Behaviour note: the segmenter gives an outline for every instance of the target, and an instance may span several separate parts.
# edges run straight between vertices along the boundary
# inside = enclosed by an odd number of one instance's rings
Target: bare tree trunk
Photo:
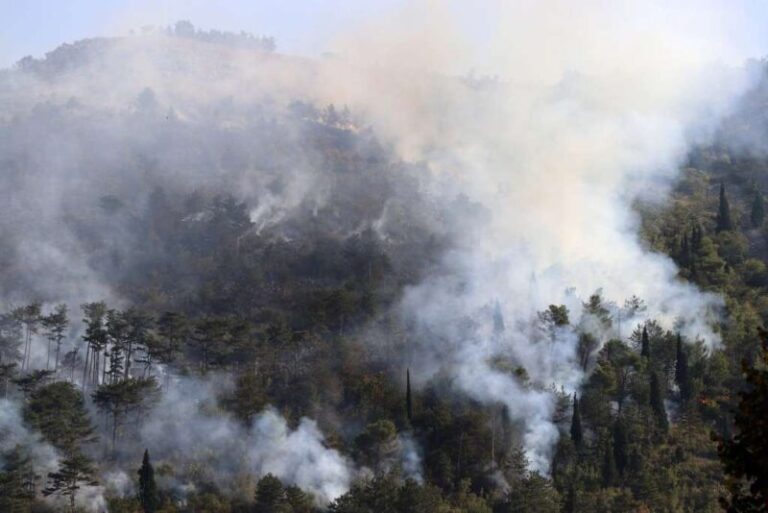
[[[83,380],[82,387],[84,391],[86,387],[86,383],[88,375],[88,371],[90,352],[90,344],[86,344],[86,355],[84,365],[83,376]],[[73,364],[73,371],[74,369],[74,362]]]
[[[130,376],[130,370],[132,357],[132,353],[133,349],[131,340],[129,341],[127,346],[126,351],[124,366],[124,379],[127,380]]]
[[[58,368],[60,356],[61,342],[61,341],[60,337],[57,341],[55,359],[55,364],[54,371],[58,371]]]

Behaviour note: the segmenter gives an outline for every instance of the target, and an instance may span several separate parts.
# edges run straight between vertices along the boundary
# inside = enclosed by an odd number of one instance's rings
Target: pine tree
[[[112,452],[116,450],[116,442],[118,433],[130,413],[137,412],[146,407],[158,397],[159,389],[153,376],[149,378],[135,378],[101,385],[93,392],[92,396],[94,403],[99,410],[111,417],[112,421]]]
[[[18,445],[0,454],[0,511],[17,512],[28,512],[35,495],[35,482],[41,477],[35,473],[27,450]]]
[[[95,441],[94,430],[86,410],[82,394],[70,382],[53,382],[34,391],[29,401],[25,406],[24,415],[25,420],[42,434],[62,455],[58,469],[48,474],[49,482],[43,493],[47,495],[57,494],[70,498],[70,511],[74,513],[76,494],[83,484],[96,485],[93,479],[94,471],[92,462],[83,453],[83,445]]]
[[[650,406],[656,419],[658,425],[664,433],[668,428],[668,420],[663,400],[663,396],[659,379],[655,371],[652,371],[650,377]]]
[[[48,473],[49,483],[43,492],[46,496],[54,494],[59,494],[69,498],[70,513],[75,513],[76,509],[76,495],[82,484],[93,486],[97,484],[93,479],[95,470],[91,461],[78,450],[72,454],[66,456],[60,461],[58,471]]]
[[[82,339],[87,343],[85,361],[83,371],[83,388],[85,389],[89,383],[99,384],[99,373],[101,354],[106,347],[108,340],[108,334],[104,324],[104,317],[107,311],[106,305],[102,302],[94,302],[81,305],[84,315],[83,321],[86,325],[86,329]]]
[[[12,313],[24,327],[24,350],[21,365],[22,372],[29,369],[32,349],[32,336],[38,332],[38,327],[41,320],[41,304],[37,301],[26,306],[18,308]]]
[[[410,372],[407,368],[406,399],[406,410],[408,421],[412,422],[413,417],[412,404],[412,398],[410,378]]]
[[[678,332],[677,339],[676,359],[675,370],[675,381],[678,386],[680,397],[682,403],[687,403],[690,393],[687,356],[682,344],[682,340],[680,335]]]
[[[255,513],[278,513],[285,510],[286,502],[285,490],[280,479],[271,474],[267,474],[258,481],[255,497],[254,509]]]
[[[650,345],[649,336],[647,331],[647,327],[644,326],[643,328],[641,340],[641,356],[647,359],[651,358],[650,357]]]
[[[750,219],[753,227],[758,228],[762,226],[764,221],[765,214],[764,205],[764,200],[762,195],[759,190],[756,190],[751,209]]]
[[[151,464],[148,450],[145,450],[142,465],[138,471],[139,479],[139,485],[138,498],[144,513],[154,513],[158,505],[157,490],[154,475],[154,470]]]
[[[729,203],[726,194],[724,184],[721,183],[720,189],[718,213],[716,220],[716,232],[728,231],[733,229],[733,225],[731,217]]]
[[[573,412],[571,425],[570,430],[571,439],[577,447],[580,447],[583,440],[583,436],[581,420],[580,407],[578,398],[574,393],[573,404]]]
[[[54,312],[42,318],[42,324],[45,329],[45,335],[49,342],[47,368],[49,367],[51,356],[51,346],[55,347],[55,352],[54,371],[58,371],[61,354],[61,349],[62,343],[65,337],[69,322],[66,304],[58,304],[55,309]]]

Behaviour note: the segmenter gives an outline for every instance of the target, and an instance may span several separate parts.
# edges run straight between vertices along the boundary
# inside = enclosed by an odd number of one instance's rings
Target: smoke
[[[245,426],[231,418],[217,407],[217,397],[228,385],[220,379],[199,380],[180,378],[164,391],[161,401],[147,415],[140,428],[140,443],[149,449],[156,466],[164,461],[173,462],[178,468],[177,475],[172,476],[176,490],[186,489],[192,481],[192,477],[184,474],[184,469],[197,468],[196,462],[204,463],[210,481],[231,493],[243,493],[237,487],[252,476],[260,476],[271,473],[287,484],[293,484],[312,494],[319,503],[325,504],[346,492],[356,472],[351,462],[334,449],[327,447],[317,424],[312,419],[302,418],[294,429],[290,428],[285,419],[275,409],[267,408],[254,418],[250,426]]]
[[[7,399],[0,399],[0,468],[5,466],[4,456],[17,447],[24,449],[30,460],[32,467],[40,474],[45,475],[49,472],[56,470],[59,459],[56,449],[41,439],[41,436],[28,430],[23,423],[19,405]]]
[[[256,442],[249,453],[251,468],[259,475],[272,473],[286,482],[298,485],[302,489],[311,492],[323,503],[333,500],[347,491],[352,475],[348,463],[334,450],[327,449],[322,442],[322,436],[315,422],[304,417],[296,429],[291,431],[286,424],[286,420],[270,409],[259,415],[253,423],[253,436]]]
[[[368,31],[341,43],[340,59],[353,70],[340,84],[328,78],[329,89],[338,89],[345,102],[369,114],[376,129],[392,137],[404,158],[421,158],[437,177],[432,193],[446,197],[464,195],[483,212],[473,217],[466,210],[453,250],[444,255],[441,270],[406,292],[401,305],[402,315],[415,326],[409,357],[423,380],[445,368],[455,377],[455,386],[480,401],[504,404],[511,417],[524,423],[524,445],[533,469],[548,472],[551,449],[560,434],[551,421],[554,405],[551,388],[574,390],[583,378],[575,357],[577,337],[574,329],[563,329],[544,342],[529,325],[548,304],[567,304],[573,322],[583,318],[582,303],[598,288],[610,306],[636,295],[647,302],[647,310],[633,321],[652,318],[714,348],[720,341],[712,327],[722,305],[721,298],[678,280],[676,267],[668,257],[650,252],[638,238],[639,221],[633,203],[663,201],[691,144],[705,142],[750,82],[750,74],[732,63],[747,56],[730,42],[722,5],[667,7],[660,3],[610,5],[600,2],[497,3],[491,10],[498,27],[480,60],[501,78],[449,80],[444,72],[473,59],[450,28],[450,13],[439,9],[435,24],[419,23],[418,9],[377,31]],[[524,383],[491,363],[503,357],[527,370],[532,382]],[[488,311],[496,303],[508,329],[495,334]],[[599,332],[599,341],[618,334],[615,328]]]
[[[581,305],[598,288],[615,318],[616,305],[635,295],[646,301],[647,309],[624,323],[652,318],[714,348],[720,341],[711,327],[723,302],[679,280],[672,260],[649,250],[639,238],[636,202],[663,202],[691,143],[705,142],[751,81],[748,72],[734,64],[748,56],[732,39],[731,5],[682,3],[531,2],[486,2],[481,7],[493,24],[479,41],[461,26],[461,14],[431,1],[339,37],[334,57],[313,61],[153,33],[114,40],[95,40],[53,55],[35,69],[6,70],[0,78],[0,164],[4,178],[0,197],[11,213],[0,221],[9,248],[0,252],[7,300],[30,296],[75,304],[91,299],[123,300],[113,284],[130,275],[132,218],[158,184],[183,193],[206,188],[233,192],[247,203],[258,230],[288,225],[306,209],[338,204],[339,198],[371,197],[370,192],[323,173],[321,153],[310,147],[290,106],[296,99],[317,105],[348,105],[356,117],[345,124],[349,133],[363,134],[368,126],[406,162],[417,163],[425,175],[404,186],[396,169],[362,215],[337,215],[339,234],[350,234],[369,224],[386,242],[399,207],[421,202],[425,207],[409,211],[412,223],[423,222],[431,233],[450,236],[451,246],[419,284],[407,288],[395,311],[410,329],[405,357],[419,385],[440,371],[452,376],[455,389],[487,404],[503,404],[511,419],[523,424],[523,442],[532,468],[546,473],[559,430],[552,422],[555,389],[576,390],[583,377],[576,353],[579,327],[591,325],[601,341],[620,335],[617,321],[610,328],[591,321]],[[213,395],[209,382],[183,380],[169,390],[141,428],[141,439],[162,459],[184,458],[189,448],[203,447],[221,486],[242,472],[271,472],[327,501],[343,493],[356,472],[341,454],[325,447],[316,423],[304,418],[294,430],[272,409],[261,414],[247,430],[225,416],[200,411]],[[550,303],[567,305],[571,324],[544,334],[535,320]],[[95,197],[115,195],[124,205],[117,215],[106,215]],[[526,380],[498,360],[525,370]],[[304,122],[318,114],[299,115]]]
[[[6,399],[0,399],[0,470],[5,470],[6,458],[15,450],[19,450],[24,462],[23,466],[20,470],[25,479],[29,479],[37,492],[44,488],[49,473],[59,470],[60,455],[56,449],[39,434],[28,429],[24,424],[20,406],[17,402]],[[78,491],[76,498],[76,504],[90,511],[104,511],[106,505],[103,486],[82,485]],[[64,507],[67,503],[68,499],[59,495],[54,495],[47,498],[48,502]]]

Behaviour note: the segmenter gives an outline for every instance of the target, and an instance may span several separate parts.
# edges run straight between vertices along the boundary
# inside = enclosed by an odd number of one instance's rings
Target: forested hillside
[[[762,361],[758,329],[768,321],[768,240],[764,196],[768,188],[768,149],[758,145],[768,137],[768,70],[738,101],[710,139],[691,148],[666,171],[670,195],[662,200],[634,195],[628,213],[600,208],[603,215],[621,216],[621,235],[636,243],[614,247],[627,262],[603,274],[584,271],[592,253],[583,247],[617,242],[587,228],[593,239],[563,242],[580,255],[569,275],[556,265],[528,265],[551,248],[519,237],[482,242],[500,226],[494,204],[480,201],[535,182],[530,174],[501,184],[485,197],[450,181],[466,154],[436,157],[434,148],[413,158],[363,110],[297,92],[282,82],[288,74],[323,76],[314,64],[277,54],[272,38],[202,31],[183,23],[170,30],[130,38],[81,41],[0,72],[0,199],[0,292],[0,512],[62,511],[259,513],[554,512],[716,512],[728,491],[717,443],[732,439],[739,391],[746,388],[741,365]],[[569,191],[536,205],[500,199],[512,212],[520,208],[519,234],[550,229],[531,215],[553,207],[567,216],[569,206],[552,206]],[[493,98],[498,83],[440,77],[441,86]],[[632,282],[627,269],[671,283],[641,284],[648,296],[628,295],[616,277]],[[146,40],[163,46],[156,68],[133,56],[143,55]],[[567,280],[583,273],[597,286],[586,291]],[[177,77],[202,78],[215,77],[197,91]],[[105,81],[117,61],[125,81]],[[583,90],[578,76],[559,91]],[[516,279],[532,285],[515,296]],[[592,211],[584,227],[602,219]]]

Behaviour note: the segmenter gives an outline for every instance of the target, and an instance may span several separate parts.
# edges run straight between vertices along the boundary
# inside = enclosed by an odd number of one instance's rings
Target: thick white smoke
[[[217,396],[226,385],[222,380],[206,380],[179,379],[164,391],[161,401],[149,412],[140,428],[141,443],[148,448],[156,461],[170,460],[190,464],[196,461],[204,462],[212,480],[226,490],[237,485],[240,479],[271,473],[287,484],[294,484],[313,494],[318,503],[325,504],[346,492],[355,473],[352,463],[334,449],[326,447],[323,436],[314,420],[303,418],[295,429],[290,428],[284,418],[270,407],[255,417],[250,427],[244,426],[217,409]],[[185,485],[182,475],[178,486]]]
[[[339,39],[337,57],[314,62],[151,34],[104,43],[48,81],[24,73],[8,74],[0,90],[0,111],[5,121],[45,100],[52,112],[40,108],[40,126],[74,111],[87,129],[46,139],[42,153],[29,150],[40,142],[36,124],[23,125],[30,133],[7,132],[4,150],[37,155],[16,193],[19,216],[31,229],[15,244],[16,252],[33,257],[22,269],[26,277],[75,262],[64,278],[87,295],[101,294],[103,285],[83,262],[86,258],[66,235],[54,234],[64,194],[81,195],[84,182],[121,189],[137,188],[144,170],[119,173],[126,146],[85,144],[92,132],[107,133],[106,142],[129,139],[142,148],[165,131],[145,131],[148,116],[240,129],[266,105],[284,105],[295,99],[348,105],[409,160],[420,160],[433,174],[422,193],[431,201],[461,205],[447,221],[457,237],[436,271],[404,295],[399,308],[415,327],[410,356],[420,382],[439,370],[450,372],[458,389],[481,401],[504,404],[512,419],[524,423],[524,443],[533,468],[546,471],[557,431],[551,420],[554,405],[551,384],[575,390],[582,377],[576,358],[576,334],[567,327],[545,338],[531,322],[548,304],[566,304],[574,323],[581,318],[581,302],[599,288],[606,299],[620,304],[634,294],[647,302],[646,315],[715,346],[719,341],[710,326],[721,300],[679,281],[671,259],[648,251],[639,239],[633,201],[662,201],[691,143],[705,139],[748,81],[733,61],[749,57],[731,43],[732,24],[721,23],[732,4],[686,2],[669,7],[662,2],[523,2],[482,4],[493,24],[478,44],[459,29],[452,10],[432,2]],[[200,415],[198,405],[171,393],[178,406],[157,410],[143,430],[148,440],[164,440],[179,451],[204,444],[225,454],[247,455],[251,470],[271,470],[328,500],[344,489],[351,475],[342,457],[324,447],[314,424],[307,420],[293,432],[269,411],[257,421],[255,431],[243,434],[234,423]],[[207,140],[182,153],[168,137],[158,149],[157,168],[178,173],[171,178],[200,185],[223,179],[223,146]],[[252,214],[259,224],[273,222],[317,184],[310,165],[291,176],[285,198],[271,198]],[[493,363],[500,356],[526,369],[531,382],[525,383]],[[260,452],[258,422],[263,422],[263,440],[274,436],[277,452]],[[240,176],[239,185],[259,183],[260,170],[248,168]],[[256,453],[231,444],[239,436],[253,441]],[[474,68],[500,78],[455,77]],[[494,329],[492,312],[497,304],[506,328]],[[116,122],[109,115],[129,110],[132,122]],[[174,429],[178,418],[194,419],[189,429]],[[42,195],[31,194],[50,182],[61,186]],[[302,441],[304,449],[290,452],[288,441]],[[376,231],[386,238],[386,211]],[[253,197],[266,193],[253,184]]]
[[[356,71],[339,87],[347,103],[363,108],[398,145],[404,155],[423,159],[439,177],[433,195],[465,196],[484,213],[464,223],[455,248],[445,256],[442,271],[407,292],[401,305],[405,316],[415,319],[418,332],[413,338],[413,357],[424,376],[445,368],[453,369],[457,386],[478,400],[505,405],[512,418],[525,424],[524,446],[533,468],[546,472],[558,431],[551,421],[555,401],[548,387],[576,389],[582,376],[575,357],[577,337],[572,330],[561,330],[552,340],[540,341],[529,323],[549,304],[567,304],[573,322],[581,318],[581,303],[600,288],[605,300],[619,304],[634,295],[646,300],[646,315],[714,346],[720,342],[711,327],[722,300],[679,280],[672,260],[649,251],[639,239],[634,201],[662,201],[691,143],[704,141],[750,81],[743,70],[728,65],[747,56],[730,43],[725,6],[709,2],[702,10],[692,3],[672,8],[656,3],[555,2],[497,3],[491,9],[497,28],[479,57],[460,45],[445,23],[414,23],[418,16],[399,18],[384,29],[355,36],[338,52]],[[501,78],[450,81],[438,72],[475,58]],[[502,356],[525,368],[532,381],[528,386],[490,363]],[[494,333],[490,310],[496,303],[507,325],[503,333]]]

